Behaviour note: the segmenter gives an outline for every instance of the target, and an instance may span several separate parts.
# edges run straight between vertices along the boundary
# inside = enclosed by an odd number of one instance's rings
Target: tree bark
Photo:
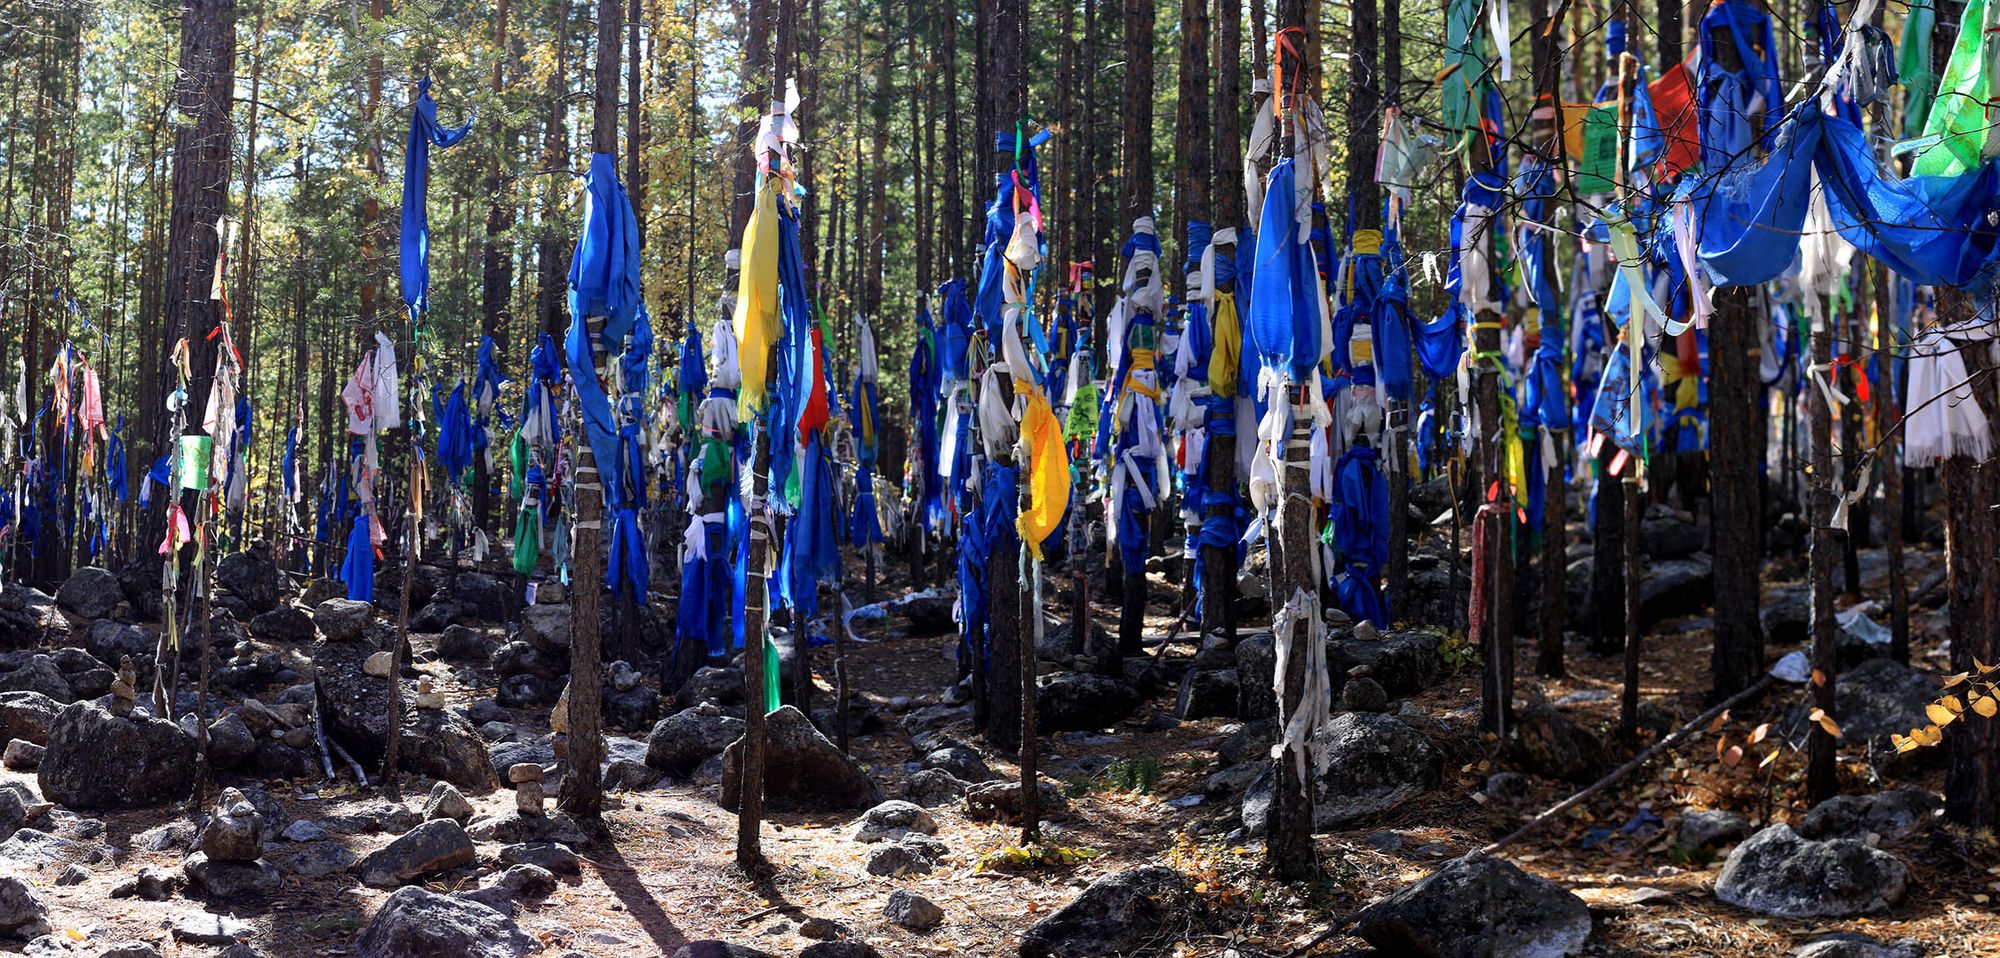
[[[1976,670],[1976,663],[1995,663],[1996,632],[2000,632],[2000,597],[1993,586],[1997,536],[1990,506],[2000,499],[2000,482],[1995,482],[1995,466],[1981,464],[1971,456],[1961,455],[1944,459],[1939,468],[1945,515],[1948,629],[1951,668],[1954,672]],[[1991,722],[1974,717],[1952,724],[1945,732],[1946,761],[1945,812],[1948,820],[1974,829],[1995,823],[1995,776],[2000,773],[2000,760],[1996,760],[1996,737]],[[1950,326],[1968,319],[1976,308],[1969,295],[1958,289],[1938,288],[1938,325]],[[1960,349],[1971,377],[1991,373],[1982,344]],[[1992,419],[1991,388],[1973,389],[1990,426]]]
[[[1761,432],[1755,408],[1765,394],[1758,370],[1762,351],[1757,325],[1764,321],[1748,287],[1733,287],[1716,290],[1717,313],[1710,324],[1710,468],[1714,541],[1715,629],[1711,660],[1712,678],[1711,698],[1719,701],[1755,682],[1763,669],[1764,652],[1761,625],[1761,523],[1753,519],[1762,513],[1758,466],[1762,454],[1756,433]]]
[[[1810,522],[1809,563],[1811,653],[1814,667],[1813,696],[1815,706],[1830,716],[1838,716],[1833,696],[1838,668],[1836,645],[1838,630],[1834,617],[1833,570],[1840,557],[1838,538],[1831,519],[1837,497],[1832,483],[1839,467],[1832,453],[1832,411],[1822,391],[1808,387],[1809,471]],[[1806,785],[1809,806],[1837,794],[1836,739],[1816,724],[1807,731],[1810,737]],[[1829,368],[1832,355],[1830,330],[1817,319],[1808,333],[1811,362],[1818,368]],[[1823,302],[1820,306],[1823,313],[1829,306]]]
[[[565,774],[559,798],[559,807],[587,821],[600,818],[602,809],[602,777],[598,770],[602,751],[602,618],[600,612],[605,566],[603,523],[607,498],[600,471],[589,442],[577,442],[573,454],[576,465],[573,587],[571,591],[571,674],[568,697],[569,725]],[[618,152],[620,52],[624,0],[598,0],[592,152],[615,157]],[[616,345],[602,342],[604,316],[572,317],[572,322],[586,323],[593,375],[604,380],[608,355]]]

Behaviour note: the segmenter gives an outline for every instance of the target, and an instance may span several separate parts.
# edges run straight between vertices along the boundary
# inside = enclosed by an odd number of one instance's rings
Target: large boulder
[[[244,602],[252,613],[263,613],[275,608],[281,597],[284,585],[283,577],[272,558],[267,543],[255,542],[247,550],[227,554],[217,563],[214,574],[218,585]]]
[[[732,743],[743,736],[744,720],[725,715],[714,704],[704,703],[659,720],[646,740],[646,765],[663,772],[682,778],[711,758],[722,753]]]
[[[765,794],[769,808],[808,810],[860,810],[879,804],[884,798],[878,786],[871,780],[859,762],[836,747],[797,709],[786,705],[770,713],[765,722]],[[737,770],[742,743],[741,738],[726,748],[720,800],[724,808],[737,809],[741,785]]]
[[[1165,954],[1175,938],[1169,930],[1186,920],[1186,913],[1195,903],[1191,883],[1177,871],[1163,866],[1148,866],[1108,875],[1093,882],[1068,904],[1032,925],[1023,936],[1017,953],[1023,958],[1106,958]]]
[[[417,886],[403,887],[387,899],[356,940],[355,949],[360,958],[520,958],[540,950],[538,942],[522,932],[512,919],[485,905],[461,898],[439,895]]]
[[[1680,558],[1650,560],[1641,584],[1641,620],[1647,628],[1667,619],[1695,615],[1709,606],[1713,598],[1713,584],[1712,557],[1702,551]]]
[[[1131,684],[1120,679],[1091,673],[1064,672],[1042,678],[1037,685],[1037,722],[1039,730],[1045,734],[1067,731],[1090,731],[1109,727],[1131,715],[1140,703],[1140,694]]]
[[[62,706],[49,696],[33,691],[0,692],[0,738],[25,740],[46,746],[51,724]]]
[[[1876,658],[1840,673],[1835,682],[1836,707],[1833,713],[1838,717],[1844,742],[1873,742],[1875,754],[1895,754],[1888,736],[1926,725],[1925,706],[1937,699],[1936,681],[1888,658]],[[1789,710],[1781,726],[1792,741],[1804,741],[1810,727],[1808,704],[1802,703]],[[1936,756],[1941,750],[1920,750],[1915,756],[1925,758]]]
[[[373,887],[392,888],[419,878],[474,863],[477,855],[472,840],[460,824],[449,818],[439,818],[424,822],[362,860],[358,867],[362,881]]]
[[[1385,812],[1423,793],[1438,782],[1443,762],[1442,753],[1423,735],[1397,719],[1380,714],[1351,712],[1339,714],[1314,734],[1310,750],[1315,766],[1314,830],[1324,832]],[[1246,790],[1242,810],[1243,823],[1253,834],[1265,831],[1271,797],[1273,776],[1267,768]]]
[[[0,693],[11,692],[38,692],[61,704],[75,701],[76,694],[51,656],[44,654],[35,654],[18,668],[0,674]]]
[[[565,655],[570,644],[571,630],[570,608],[566,605],[547,605],[539,604],[523,609],[520,618],[519,639],[526,642],[543,651]]]
[[[1238,713],[1240,689],[1237,671],[1232,668],[1211,670],[1190,670],[1184,674],[1176,696],[1174,715],[1183,720],[1217,717],[1233,717]]]
[[[1489,857],[1469,864],[1461,859],[1371,905],[1356,917],[1355,932],[1381,953],[1436,958],[1563,958],[1581,953],[1593,925],[1586,903],[1555,883],[1527,873],[1506,861]]]
[[[459,606],[462,616],[488,622],[502,621],[506,616],[507,588],[494,576],[477,572],[461,572],[453,578],[449,591],[454,602]]]
[[[25,940],[35,938],[48,932],[47,909],[27,882],[17,877],[0,877],[0,935]]]
[[[1608,753],[1602,738],[1588,728],[1574,723],[1539,694],[1534,694],[1519,712],[1506,746],[1508,755],[1520,769],[1542,776],[1582,784],[1594,781],[1607,765]]]
[[[65,707],[53,721],[37,779],[45,798],[75,810],[135,808],[165,804],[185,797],[193,787],[196,767],[195,737],[168,720],[116,716],[96,704],[78,702]]]
[[[299,645],[310,643],[316,636],[316,628],[312,616],[295,606],[282,605],[261,613],[251,620],[249,627],[250,634],[261,640]]]
[[[365,674],[363,662],[377,650],[364,643],[344,642],[329,638],[316,643],[312,651],[316,691],[327,734],[367,767],[377,767],[385,753],[388,727],[388,680]],[[417,683],[404,679],[403,739],[398,756],[399,768],[428,777],[445,780],[471,793],[483,794],[499,787],[499,779],[482,738],[460,711],[449,709],[420,709],[412,707]]]
[[[1723,902],[1753,911],[1786,918],[1848,917],[1879,911],[1901,901],[1907,886],[1907,871],[1901,860],[1854,839],[1815,841],[1798,836],[1787,824],[1770,825],[1737,847],[1728,858],[1715,884],[1716,895]]]
[[[100,567],[86,566],[74,571],[58,590],[55,600],[59,607],[84,619],[101,619],[110,615],[125,598],[123,589],[115,572]]]
[[[361,638],[373,617],[374,608],[369,602],[339,598],[332,598],[319,603],[312,614],[317,630],[329,640],[340,642],[354,642]]]
[[[1356,636],[1334,642],[1329,652],[1329,668],[1335,675],[1346,676],[1364,675],[1373,679],[1393,698],[1419,693],[1437,681],[1443,670],[1440,650],[1444,636],[1434,631],[1398,631],[1384,634],[1374,639]],[[1266,689],[1272,687],[1266,675]]]
[[[1708,536],[1706,530],[1689,514],[1662,503],[1654,503],[1647,506],[1641,522],[1640,546],[1645,555],[1656,560],[1682,558],[1700,551],[1706,547]]]
[[[1932,819],[1942,808],[1942,802],[1928,790],[1913,786],[1905,786],[1865,796],[1841,795],[1824,801],[1807,812],[1796,830],[1804,837],[1814,839],[1844,838],[1865,839],[1871,833],[1885,840],[1899,839],[1910,834]]]
[[[141,628],[110,621],[98,621],[84,632],[84,648],[92,656],[102,662],[115,666],[125,655],[133,656],[136,665],[142,658],[149,663],[156,649],[156,642]]]

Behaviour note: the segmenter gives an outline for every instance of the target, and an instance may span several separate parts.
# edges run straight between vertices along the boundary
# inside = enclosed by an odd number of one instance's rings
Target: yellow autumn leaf
[[[1941,686],[1947,690],[1967,681],[1970,677],[1970,672],[1960,672],[1947,678]]]
[[[1760,743],[1766,738],[1771,728],[1770,723],[1763,723],[1756,727],[1751,734],[1748,741],[1752,744]]]
[[[1956,714],[1937,703],[1926,704],[1925,711],[1928,718],[1939,727],[1947,726],[1956,719]]]
[[[1762,760],[1759,764],[1759,769],[1767,766],[1773,762],[1779,757],[1780,751],[1774,747]]]
[[[1942,732],[1940,727],[1936,725],[1931,725],[1920,729],[1914,729],[1912,735],[1921,746],[1934,746],[1942,741]]]
[[[1964,706],[1956,695],[1946,695],[1941,699],[1941,703],[1955,714],[1962,714],[1964,710]]]
[[[1989,695],[1983,695],[1973,699],[1971,704],[1974,711],[1981,716],[1989,718],[1993,717],[2000,712],[2000,701]]]
[[[1814,708],[1808,717],[1830,736],[1836,738],[1841,737],[1841,730],[1835,721],[1821,709]]]

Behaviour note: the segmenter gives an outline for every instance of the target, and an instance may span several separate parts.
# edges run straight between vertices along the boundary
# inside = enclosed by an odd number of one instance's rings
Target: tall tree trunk
[[[568,81],[566,71],[571,13],[570,0],[553,0],[553,14],[557,28],[556,68],[551,71],[547,94],[549,113],[544,126],[544,168],[549,178],[542,184],[537,263],[537,330],[559,340],[562,336],[567,267],[565,234],[562,229],[565,185],[570,166],[568,124]]]
[[[1839,559],[1837,533],[1831,522],[1837,496],[1832,484],[1837,467],[1833,457],[1832,422],[1833,411],[1822,391],[1808,388],[1807,393],[1809,444],[1809,563],[1811,655],[1814,667],[1813,704],[1829,715],[1837,715],[1833,699],[1838,668],[1836,642],[1838,631],[1834,616],[1833,570]],[[1836,739],[1817,724],[1807,730],[1810,737],[1806,787],[1808,805],[1826,800],[1838,792],[1836,772]],[[1823,321],[1816,318],[1810,326],[1808,348],[1811,361],[1817,368],[1830,369],[1832,332]],[[1823,301],[1818,305],[1823,314],[1831,305]],[[1986,561],[1991,561],[1990,549],[1986,549]],[[1981,524],[1990,530],[1990,519]],[[1990,531],[1984,541],[1990,546]]]
[[[1546,445],[1554,453],[1549,461],[1541,463],[1544,494],[1540,560],[1542,602],[1536,673],[1549,678],[1565,675],[1564,641],[1567,612],[1565,596],[1567,553],[1567,458],[1572,447],[1567,423],[1542,424],[1554,440]],[[1563,147],[1553,109],[1545,115],[1541,108],[1559,103],[1564,55],[1560,25],[1565,6],[1552,12],[1548,0],[1531,0],[1532,37],[1536,106],[1531,123],[1536,150],[1548,163],[1561,163]],[[1539,310],[1542,342],[1567,340],[1563,307],[1552,303]],[[1386,77],[1391,89],[1400,84],[1400,38],[1396,36],[1399,25],[1390,21],[1391,9],[1399,0],[1385,0],[1385,35],[1393,38],[1396,76]],[[1557,289],[1557,258],[1552,247],[1542,259],[1543,277],[1548,289]],[[1408,538],[1392,534],[1392,569],[1400,556],[1406,569]],[[1392,522],[1407,523],[1407,505],[1392,501]],[[1544,210],[1552,220],[1558,205],[1555,195],[1545,199]],[[1407,431],[1398,431],[1396,440],[1403,443]],[[1407,465],[1407,453],[1400,461]]]
[[[1272,558],[1273,604],[1286,603],[1300,613],[1291,624],[1291,633],[1277,640],[1290,649],[1278,699],[1280,728],[1307,705],[1306,697],[1310,682],[1307,646],[1314,633],[1306,617],[1319,615],[1317,593],[1310,557],[1314,547],[1307,462],[1311,417],[1296,417],[1284,451],[1281,533]],[[1287,738],[1274,756],[1274,782],[1267,822],[1267,860],[1274,876],[1285,882],[1316,882],[1321,872],[1313,837],[1316,784],[1301,770],[1313,770],[1309,737]],[[1319,39],[1319,21],[1309,17],[1307,0],[1279,0],[1279,29],[1301,31],[1298,44],[1304,62],[1287,62],[1286,67],[1303,71],[1302,89],[1313,90],[1318,79],[1311,66]],[[1291,152],[1294,142],[1288,130],[1278,133],[1282,151]],[[1286,401],[1303,402],[1305,392],[1300,388]]]
[[[1997,535],[1990,507],[2000,499],[1992,465],[1983,465],[1968,454],[1944,458],[1939,469],[1944,505],[1950,661],[1953,672],[1976,670],[1976,664],[1996,662],[1996,633],[2000,633],[2000,598],[1993,584]],[[1996,759],[1996,737],[1990,722],[1973,717],[1949,726],[1944,736],[1946,751],[1945,813],[1948,820],[1969,827],[1991,826],[1995,821],[1995,776],[2000,773],[2000,759]],[[1937,324],[1946,328],[1968,320],[1977,308],[1965,290],[1939,287]],[[1990,375],[1991,365],[1981,344],[1960,349],[1969,376]],[[1973,389],[1990,427],[1994,413],[1991,388]]]
[[[961,162],[964,142],[960,132],[959,85],[957,58],[957,34],[960,0],[941,0],[934,9],[942,30],[938,46],[942,56],[940,71],[943,78],[943,105],[945,118],[946,170],[941,227],[949,266],[946,277],[966,278],[970,269],[962,225],[966,220],[965,196]]]
[[[516,148],[516,131],[510,126],[502,126],[493,149],[489,151],[485,184],[489,200],[482,250],[481,332],[495,341],[496,362],[506,362],[508,338],[504,330],[513,278],[513,252],[504,235],[514,226],[514,206],[506,192],[508,184],[503,177],[503,156],[512,155]],[[496,0],[494,42],[497,54],[489,90],[497,100],[504,88],[506,67],[512,64],[507,31],[511,0]],[[486,455],[474,455],[474,521],[482,530],[492,527],[491,479]]]
[[[573,587],[571,591],[571,632],[567,767],[559,797],[560,808],[589,821],[601,817],[602,779],[598,769],[602,752],[602,620],[600,609],[605,569],[603,522],[606,504],[605,489],[589,442],[577,442],[573,454],[576,464]],[[618,152],[620,53],[624,0],[598,0],[592,152],[616,158]],[[604,380],[608,355],[619,345],[601,341],[606,316],[572,316],[572,323],[586,323],[593,375]]]
[[[1762,535],[1759,469],[1761,428],[1755,408],[1765,394],[1758,370],[1762,349],[1758,333],[1761,312],[1750,288],[1734,287],[1716,290],[1717,313],[1710,325],[1709,375],[1710,445],[1715,587],[1711,698],[1718,702],[1755,682],[1763,670],[1764,651],[1760,617]]]

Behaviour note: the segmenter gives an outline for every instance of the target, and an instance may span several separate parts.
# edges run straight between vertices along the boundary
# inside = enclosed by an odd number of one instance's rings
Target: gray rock
[[[1871,659],[1841,673],[1835,681],[1836,709],[1845,742],[1869,742],[1878,753],[1894,754],[1888,736],[1928,724],[1924,708],[1938,696],[1936,681],[1888,658]],[[1792,741],[1804,742],[1809,727],[1807,703],[1801,703],[1788,711],[1780,726]],[[1920,750],[1914,758],[1941,757],[1941,750]]]
[[[361,881],[373,887],[392,888],[418,878],[471,864],[476,860],[476,853],[472,840],[457,822],[447,818],[427,821],[363,859],[359,866]]]
[[[494,576],[478,572],[461,572],[454,577],[449,589],[453,601],[457,603],[468,617],[491,622],[497,622],[505,619],[508,588]]]
[[[50,800],[76,810],[135,808],[159,805],[184,798],[192,789],[196,766],[194,737],[168,720],[117,717],[98,705],[79,702],[65,707],[51,725],[48,748],[37,774],[41,792]]]
[[[1707,545],[1707,536],[1703,529],[1686,513],[1661,503],[1654,503],[1647,506],[1641,522],[1640,545],[1645,554],[1654,559],[1669,559],[1686,557],[1702,550]]]
[[[171,873],[159,868],[148,866],[115,884],[109,893],[111,898],[137,898],[150,901],[162,901],[171,898],[180,881]]]
[[[1352,638],[1333,641],[1329,650],[1329,668],[1337,674],[1353,677],[1365,675],[1379,684],[1390,697],[1408,696],[1424,690],[1437,681],[1444,671],[1439,652],[1444,638],[1440,633],[1431,631],[1396,631],[1383,634],[1378,639]]]
[[[1849,838],[1862,839],[1871,833],[1885,840],[1899,839],[1913,833],[1935,817],[1942,808],[1942,802],[1928,790],[1912,786],[1905,786],[1864,796],[1842,795],[1824,801],[1807,812],[1796,829],[1801,836],[1811,839]]]
[[[523,901],[537,901],[546,898],[557,889],[557,880],[549,870],[530,864],[516,864],[507,869],[488,884],[476,890],[458,893],[457,896],[484,904],[510,917],[514,915],[518,904]]]
[[[939,770],[964,783],[981,783],[995,780],[999,777],[994,774],[977,751],[956,742],[948,742],[925,753],[921,761],[921,768],[928,770]]]
[[[1907,870],[1895,857],[1851,839],[1815,841],[1800,837],[1786,824],[1770,825],[1735,848],[1724,865],[1715,885],[1718,900],[1756,912],[1789,918],[1846,917],[1882,910],[1901,900],[1907,887]]]
[[[1217,749],[1218,757],[1224,765],[1232,765],[1269,760],[1271,746],[1275,741],[1276,733],[1274,721],[1266,719],[1248,722],[1228,734]]]
[[[1177,694],[1174,715],[1183,720],[1217,717],[1232,717],[1238,714],[1240,690],[1237,670],[1233,668],[1210,670],[1190,670],[1183,675]]]
[[[1902,939],[1893,943],[1886,943],[1857,933],[1833,933],[1818,938],[1802,946],[1793,954],[1793,958],[1925,958],[1925,948],[1914,939]]]
[[[311,643],[316,637],[316,627],[312,616],[303,610],[291,605],[282,605],[257,615],[249,624],[250,635],[262,640],[302,646]]]
[[[485,635],[474,629],[461,625],[454,624],[446,627],[434,642],[434,649],[440,657],[448,661],[463,662],[475,662],[487,660],[494,650],[494,645]]]
[[[621,759],[609,762],[606,766],[603,777],[603,787],[608,790],[619,791],[643,791],[653,788],[661,782],[663,777],[661,772],[641,762]]]
[[[1456,860],[1428,877],[1373,904],[1356,917],[1355,932],[1382,953],[1434,956],[1438,958],[1560,958],[1581,953],[1593,927],[1586,903],[1554,883],[1530,874],[1503,860],[1489,857],[1471,864]]]
[[[247,897],[267,896],[282,889],[282,873],[267,861],[234,861],[214,860],[199,851],[187,859],[183,867],[191,889],[214,899],[231,902]]]
[[[134,940],[129,940],[112,944],[104,950],[98,953],[97,958],[160,958],[160,952],[151,944]]]
[[[0,861],[23,865],[64,864],[77,861],[95,861],[106,857],[104,849],[37,829],[22,827],[0,845]]]
[[[271,557],[268,545],[261,542],[253,542],[248,549],[223,556],[216,566],[214,573],[218,585],[244,602],[253,613],[265,613],[276,607],[283,589],[283,577]]]
[[[359,859],[355,852],[341,845],[330,842],[314,842],[297,853],[278,861],[279,866],[284,872],[312,879],[322,878],[350,871]]]
[[[765,782],[767,807],[779,809],[822,810],[861,809],[878,804],[884,799],[878,786],[871,780],[859,762],[833,745],[795,708],[786,705],[770,713],[765,722]],[[736,767],[741,764],[733,755],[743,747],[740,739],[725,750],[720,802],[725,808],[736,809],[740,790]]]
[[[512,865],[534,865],[556,874],[577,875],[581,873],[580,860],[568,846],[554,842],[531,842],[504,846],[497,855],[502,863]]]
[[[263,818],[253,804],[237,789],[226,789],[197,840],[201,852],[213,861],[252,861],[261,857],[264,837]]]
[[[561,811],[552,811],[542,815],[526,815],[510,810],[500,815],[476,819],[466,830],[469,836],[476,841],[509,844],[543,842],[558,842],[568,845],[582,845],[588,841],[588,837],[571,817]]]
[[[226,915],[206,912],[188,912],[173,918],[170,928],[171,934],[175,941],[199,944],[228,946],[252,936],[256,930],[253,925]]]
[[[904,799],[924,807],[931,808],[948,805],[956,801],[966,793],[968,785],[948,772],[934,768],[925,768],[911,775],[906,782]]]
[[[1389,701],[1387,693],[1380,684],[1366,675],[1349,679],[1342,685],[1340,697],[1340,707],[1346,711],[1379,712],[1387,711]]]
[[[60,703],[68,703],[76,700],[76,694],[51,657],[45,654],[35,654],[20,667],[0,675],[0,692],[38,692]]]
[[[1018,952],[1021,958],[1084,958],[1088,956],[1130,956],[1163,954],[1169,942],[1168,930],[1184,920],[1194,901],[1191,884],[1180,873],[1162,866],[1148,866],[1112,874],[1094,881],[1067,905],[1033,924],[1022,937]]]
[[[803,937],[819,941],[835,940],[852,936],[852,931],[845,924],[822,916],[811,916],[800,922],[799,934]]]
[[[689,708],[660,720],[646,738],[645,764],[662,772],[683,778],[708,759],[720,754],[733,742],[742,737],[745,725],[743,720],[726,715],[711,703]]]
[[[354,642],[360,639],[373,618],[374,610],[371,603],[343,598],[332,598],[319,603],[312,613],[313,620],[319,632],[328,639],[337,642]]]
[[[1140,703],[1139,693],[1132,685],[1118,678],[1082,672],[1065,672],[1041,678],[1037,686],[1037,725],[1044,735],[1066,731],[1091,731],[1109,727],[1131,715]]]
[[[1690,849],[1699,849],[1729,845],[1748,837],[1751,831],[1749,823],[1739,814],[1725,810],[1698,810],[1684,813],[1681,817],[1677,836],[1678,844]]]
[[[715,940],[693,941],[679,949],[673,954],[672,958],[775,958],[768,953],[746,946]]]
[[[249,771],[266,779],[282,779],[291,780],[316,778],[323,773],[316,757],[301,749],[275,741],[261,740],[247,765]]]
[[[123,589],[116,574],[107,569],[91,566],[85,566],[74,571],[58,590],[54,599],[59,607],[84,619],[101,619],[110,615],[125,598]]]
[[[85,649],[95,658],[102,662],[115,664],[128,654],[134,658],[135,666],[144,663],[144,671],[149,672],[156,645],[143,629],[107,620],[95,622],[85,633]],[[157,592],[157,580],[153,586]]]
[[[45,750],[44,746],[22,739],[12,739],[7,742],[4,753],[0,755],[0,765],[12,770],[31,771],[38,768]]]
[[[967,817],[977,821],[996,821],[1006,824],[1018,824],[1022,819],[1022,789],[1019,780],[1007,780],[990,782],[971,786],[965,796]],[[1038,811],[1042,817],[1061,815],[1067,809],[1067,800],[1062,791],[1055,783],[1042,779],[1037,782]]]
[[[704,666],[695,671],[675,694],[675,700],[688,706],[706,702],[722,706],[741,706],[744,702],[744,688],[740,671],[724,667]]]
[[[426,820],[442,818],[450,819],[463,823],[470,820],[475,811],[470,803],[456,787],[447,782],[440,781],[434,784],[424,807],[423,816]]]
[[[1585,785],[1596,779],[1606,766],[1608,754],[1604,743],[1594,732],[1575,723],[1538,694],[1533,694],[1524,708],[1518,710],[1512,733],[1507,744],[1507,754],[1520,769],[1541,776]]]
[[[239,713],[232,712],[211,723],[208,730],[208,753],[211,764],[218,771],[232,770],[242,765],[255,755],[259,741]]]
[[[911,832],[935,835],[938,824],[923,807],[907,801],[891,800],[872,807],[858,819],[853,837],[856,842],[870,843],[888,840],[899,840]]]
[[[62,705],[44,694],[32,691],[0,692],[0,736],[9,740],[20,739],[43,745],[47,745],[50,728]]]
[[[315,644],[312,654],[319,705],[328,736],[368,767],[379,767],[385,750],[388,728],[388,686],[385,680],[366,675],[361,666],[373,649],[367,645],[328,639]],[[484,794],[498,788],[499,780],[485,744],[464,715],[459,711],[406,708],[403,714],[403,739],[397,762],[403,770],[449,782],[473,794]],[[405,702],[414,701],[415,683],[403,678]]]
[[[87,868],[77,864],[71,864],[64,867],[54,880],[54,884],[65,887],[79,885],[89,880],[91,873]]]
[[[937,864],[938,856],[933,856],[927,844],[904,842],[877,846],[871,850],[865,860],[864,867],[868,874],[880,877],[895,877],[930,874]]]
[[[893,924],[915,931],[926,932],[937,928],[944,921],[944,913],[942,908],[928,899],[907,889],[899,889],[891,893],[883,911],[884,918]]]
[[[1522,773],[1511,771],[1500,771],[1489,775],[1483,790],[1488,797],[1501,800],[1513,800],[1523,798],[1529,794],[1531,783],[1528,777]]]
[[[0,936],[24,939],[32,939],[49,932],[46,907],[26,881],[12,876],[0,878]]]
[[[800,953],[800,958],[881,958],[879,951],[867,943],[850,939],[818,942],[803,949]]]
[[[1395,718],[1373,713],[1341,713],[1314,734],[1310,750],[1315,766],[1314,830],[1324,832],[1391,810],[1437,784],[1444,758],[1426,737]],[[1247,788],[1242,807],[1243,824],[1253,833],[1261,834],[1266,827],[1273,777],[1268,768]]]
[[[566,654],[571,639],[571,619],[569,606],[536,604],[523,610],[520,617],[519,638],[543,651]]]
[[[398,889],[382,906],[356,939],[355,946],[359,958],[520,958],[541,949],[537,942],[522,932],[511,919],[488,906],[460,898],[435,894],[420,887],[411,886]]]
[[[329,837],[329,833],[322,827],[314,822],[306,820],[296,820],[285,826],[281,833],[282,837],[289,841],[301,843],[323,840]]]

